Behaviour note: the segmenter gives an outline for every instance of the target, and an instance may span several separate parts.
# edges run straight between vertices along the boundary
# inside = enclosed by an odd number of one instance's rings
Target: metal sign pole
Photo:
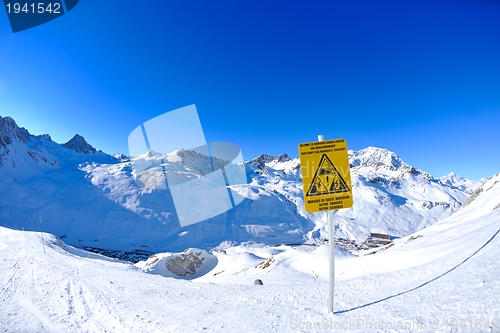
[[[328,229],[329,235],[329,302],[328,309],[329,313],[333,313],[334,293],[334,232],[333,213],[330,209],[327,212]],[[318,141],[324,141],[324,135],[318,135]]]
[[[335,262],[334,253],[334,234],[333,211],[327,211],[328,222],[329,234],[329,309],[328,307],[329,312],[333,313],[334,293],[334,272],[335,268],[334,267]]]

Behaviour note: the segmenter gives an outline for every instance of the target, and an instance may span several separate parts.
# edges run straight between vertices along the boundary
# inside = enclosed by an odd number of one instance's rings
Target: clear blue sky
[[[262,153],[277,154],[284,152],[296,158],[298,143],[317,140],[317,134],[324,134],[327,139],[345,137],[351,150],[374,146],[390,149],[408,163],[439,177],[452,171],[474,180],[500,172],[500,2],[483,0],[303,1],[292,0],[134,1],[129,0],[111,1],[83,0],[69,13],[44,25],[15,34],[11,32],[5,10],[0,8],[0,116],[9,115],[33,134],[50,133],[56,142],[65,142],[78,132],[95,147],[109,153],[121,152],[127,154],[127,139],[130,132],[141,123],[170,110],[196,103],[207,141],[229,141],[241,146],[245,160]]]

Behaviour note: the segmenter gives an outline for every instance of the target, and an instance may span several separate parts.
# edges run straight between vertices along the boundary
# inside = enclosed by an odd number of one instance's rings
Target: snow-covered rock
[[[152,255],[145,261],[138,262],[135,266],[148,273],[161,275],[167,277],[171,277],[190,280],[191,279],[198,278],[204,275],[213,269],[217,264],[217,258],[213,255],[201,249],[188,248],[183,253],[160,253]]]

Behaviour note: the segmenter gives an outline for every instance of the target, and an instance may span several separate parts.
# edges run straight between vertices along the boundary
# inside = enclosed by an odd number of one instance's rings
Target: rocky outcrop
[[[63,147],[74,150],[78,153],[89,154],[94,154],[96,153],[96,149],[86,142],[84,138],[80,135],[76,134],[73,138],[64,144],[63,143]]]
[[[181,276],[192,275],[196,273],[198,268],[202,266],[204,260],[206,252],[202,250],[196,250],[189,248],[182,253],[176,254],[171,256],[166,259],[166,268],[171,272],[176,275]]]
[[[30,135],[28,131],[24,128],[18,126],[14,120],[10,117],[0,117],[0,147],[5,147],[10,144],[15,140],[21,142],[26,142],[30,140]]]
[[[291,160],[289,156],[285,153],[282,153],[282,154],[274,156],[266,154],[263,154],[257,157],[250,161],[250,163],[254,164],[258,169],[264,169],[266,163],[272,162],[276,162],[276,163],[289,161]]]

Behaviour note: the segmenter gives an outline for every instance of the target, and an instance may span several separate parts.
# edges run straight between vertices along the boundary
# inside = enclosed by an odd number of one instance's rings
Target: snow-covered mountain
[[[470,180],[465,178],[458,175],[452,172],[447,175],[439,178],[438,179],[441,183],[456,187],[462,190],[467,193],[471,193],[482,185],[485,181],[485,179],[475,180]]]
[[[310,214],[304,211],[299,159],[291,159],[285,154],[277,156],[262,155],[246,163],[248,184],[232,185],[232,189],[247,198],[234,209],[201,223],[180,227],[169,190],[150,190],[136,186],[130,161],[123,155],[111,156],[98,151],[78,135],[63,145],[53,142],[48,135],[32,136],[25,128],[19,128],[11,117],[0,118],[0,225],[14,229],[37,230],[41,228],[58,236],[71,245],[126,251],[141,250],[152,252],[181,251],[188,247],[209,249],[224,242],[237,244],[247,242],[271,244],[321,243],[327,238],[325,213]],[[349,239],[362,240],[371,232],[381,232],[402,238],[450,215],[460,207],[479,184],[465,180],[448,182],[443,179],[435,179],[429,174],[406,164],[396,154],[385,149],[369,147],[358,151],[349,151],[354,202],[353,208],[336,212],[336,236]],[[189,151],[179,150],[170,154],[166,160],[183,177],[199,177],[208,161],[204,157]]]

